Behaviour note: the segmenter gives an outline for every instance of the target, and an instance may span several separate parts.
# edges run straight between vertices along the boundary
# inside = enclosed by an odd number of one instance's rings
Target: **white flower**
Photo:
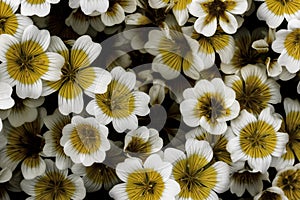
[[[66,155],[70,157],[74,163],[81,163],[86,166],[90,166],[94,163],[102,163],[106,156],[106,151],[110,149],[110,144],[107,138],[108,134],[108,128],[101,124],[94,118],[90,117],[88,118],[84,118],[80,116],[74,116],[71,121],[71,123],[63,127],[62,134],[63,134],[60,140],[60,144],[64,147],[64,151]]]
[[[201,80],[196,84],[194,88],[190,88],[186,89],[183,93],[184,99],[180,104],[180,110],[183,116],[183,121],[188,125],[192,127],[200,126],[210,133],[213,134],[221,134],[225,132],[227,128],[226,121],[233,119],[238,116],[240,108],[239,103],[235,99],[235,94],[233,90],[225,85],[223,81],[219,78],[216,78],[211,81],[205,80]]]
[[[217,29],[218,24],[225,33],[231,34],[235,33],[238,27],[238,23],[235,15],[243,14],[248,8],[248,4],[247,0],[193,0],[189,7],[189,10],[191,14],[197,17],[197,19],[195,22],[194,27],[197,32],[202,34],[208,37],[214,35]]]
[[[261,192],[255,196],[253,200],[263,200],[274,199],[287,200],[289,199],[285,196],[283,191],[278,187],[274,187],[276,186],[268,188],[267,189]]]
[[[111,72],[112,77],[112,81],[108,86],[107,91],[103,94],[95,94],[93,100],[87,104],[86,110],[89,114],[94,115],[99,122],[105,124],[112,122],[114,129],[118,132],[122,132],[128,129],[130,130],[137,129],[138,125],[137,115],[143,116],[147,115],[150,111],[148,105],[150,98],[147,94],[139,91],[135,91],[134,88],[136,81],[136,75],[132,72],[127,72],[121,67],[115,67]]]
[[[128,158],[123,162],[118,164],[116,168],[116,172],[118,176],[124,183],[116,185],[110,190],[109,195],[113,198],[117,200],[138,200],[142,199],[161,200],[175,200],[175,196],[179,193],[180,189],[179,184],[175,181],[170,178],[172,171],[172,167],[171,163],[162,161],[159,155],[153,154],[146,159],[144,163],[138,158]]]
[[[59,79],[61,74],[60,70],[64,62],[64,58],[59,54],[51,52],[46,52],[50,42],[50,33],[46,30],[39,30],[35,25],[30,25],[24,30],[21,40],[10,35],[4,34],[0,35],[0,41],[1,45],[0,54],[0,59],[1,63],[0,71],[2,75],[2,80],[8,83],[12,86],[16,86],[16,93],[21,98],[25,98],[27,97],[37,99],[42,94],[42,80],[55,81]]]
[[[272,49],[276,52],[281,54],[278,58],[278,62],[280,65],[284,65],[290,73],[295,73],[299,71],[300,69],[300,20],[298,19],[294,19],[289,21],[288,26],[288,30],[284,29],[282,29],[276,32],[276,38],[272,45]]]
[[[269,168],[271,163],[272,157],[278,157],[282,156],[285,151],[285,146],[288,141],[288,134],[279,132],[281,121],[280,117],[274,113],[274,109],[268,107],[263,110],[258,116],[251,114],[245,110],[242,110],[239,117],[231,121],[231,125],[233,132],[236,136],[228,142],[227,147],[228,152],[230,152],[232,161],[234,162],[241,161],[246,161],[253,170],[258,171],[265,173]]]

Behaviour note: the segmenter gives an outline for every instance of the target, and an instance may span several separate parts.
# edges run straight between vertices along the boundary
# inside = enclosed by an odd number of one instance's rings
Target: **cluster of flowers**
[[[61,199],[87,199],[100,192],[104,197],[118,200],[225,199],[246,199],[265,200],[272,199],[295,200],[300,199],[300,36],[300,1],[291,0],[212,0],[0,0],[0,199],[36,199],[40,200]]]

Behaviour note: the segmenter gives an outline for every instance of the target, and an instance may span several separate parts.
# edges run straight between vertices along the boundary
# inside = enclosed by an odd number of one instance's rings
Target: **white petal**
[[[40,30],[34,25],[29,25],[24,31],[23,35],[22,36],[22,43],[24,43],[26,41],[31,41],[31,40],[39,44],[43,49],[45,51],[47,50],[50,44],[50,34],[48,30]]]
[[[67,115],[72,112],[78,114],[83,110],[83,104],[84,106],[83,97],[82,91],[81,91],[78,96],[77,96],[72,99],[68,99],[63,97],[64,96],[59,95],[58,98],[58,102],[59,110],[63,115]]]
[[[249,166],[253,169],[261,172],[262,173],[266,173],[269,167],[270,167],[271,161],[271,157],[269,154],[268,156],[261,158],[255,158],[249,157],[248,162]]]
[[[140,159],[136,158],[126,158],[124,162],[120,163],[116,166],[116,173],[121,180],[125,182],[127,182],[128,175],[139,170],[143,168],[142,161]]]
[[[203,34],[204,36],[209,37],[215,34],[215,33],[217,29],[217,18],[213,18],[209,23],[205,23],[206,17],[206,15],[202,15],[204,16],[199,16],[199,18],[195,21],[194,26],[195,30],[199,33]],[[234,18],[235,22],[237,21]],[[228,29],[226,26],[225,29],[227,28]],[[221,22],[220,23],[221,25]]]
[[[283,51],[279,57],[278,59],[278,63],[281,65],[287,66],[286,67],[286,69],[291,73],[295,73],[299,71],[300,67],[300,60],[296,60],[296,59],[289,55],[288,54],[286,50],[283,50]]]
[[[108,12],[101,14],[101,19],[104,25],[105,24],[107,26],[112,26],[116,24],[119,24],[125,20],[125,14],[123,8],[117,3],[116,2],[112,8],[111,6],[111,10],[108,14]]]
[[[35,158],[31,157],[33,158],[27,158],[22,162],[21,166],[21,170],[23,175],[25,179],[32,179],[36,177],[37,176],[41,175],[45,172],[46,166],[45,162],[44,161],[41,157]],[[37,167],[36,165],[37,163]]]
[[[40,17],[43,17],[49,14],[50,13],[50,9],[51,5],[47,1],[43,3],[39,4],[32,4],[30,3],[26,0],[22,0],[21,9],[21,14],[25,16],[31,16],[36,15]]]
[[[165,1],[161,0],[149,0],[148,2],[151,8],[160,9],[158,8],[162,8],[168,5],[167,4]]]
[[[112,120],[113,126],[115,130],[119,133],[123,132],[127,129],[132,130],[137,128],[138,126],[138,121],[136,116],[135,115],[131,115],[125,118],[116,118]]]
[[[264,4],[261,4],[257,11],[257,16],[259,20],[265,20],[269,27],[272,28],[276,28],[283,22],[284,18],[284,16],[282,15],[277,15],[270,11],[266,4],[267,3],[262,3]]]
[[[239,117],[231,121],[231,126],[233,131],[235,135],[240,135],[241,130],[249,124],[257,121],[256,117],[255,116],[244,109],[244,110],[241,111]]]
[[[51,52],[47,52],[46,54],[48,58],[49,61],[48,70],[45,74],[43,74],[41,78],[45,80],[52,81],[56,81],[60,79],[62,74],[61,71],[62,66],[64,65],[65,61],[64,57],[59,54]]]
[[[23,99],[27,98],[27,97],[31,98],[36,99],[40,97],[42,92],[42,84],[41,80],[37,80],[35,83],[31,84],[24,84],[19,82],[16,86],[16,92],[19,97]]]
[[[238,27],[238,24],[236,19],[233,15],[228,12],[225,11],[223,16],[219,18],[219,23],[224,32],[228,33],[229,34],[234,34],[236,31]]]

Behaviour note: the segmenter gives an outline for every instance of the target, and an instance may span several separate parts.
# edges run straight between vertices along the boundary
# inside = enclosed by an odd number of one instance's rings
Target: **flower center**
[[[63,82],[69,81],[74,82],[75,82],[76,76],[77,72],[78,74],[79,69],[77,68],[73,68],[68,61],[62,68],[61,73],[62,71],[62,78]]]
[[[128,145],[125,150],[133,153],[149,153],[151,151],[151,147],[149,143],[150,142],[145,141],[138,137],[132,137],[131,141],[128,144]]]
[[[294,32],[289,33],[286,38],[284,42],[284,45],[287,52],[289,56],[293,57],[294,59],[299,60],[300,58],[300,29],[296,29],[292,31]]]
[[[129,199],[149,199],[158,200],[160,199],[165,188],[165,186],[162,178],[160,174],[157,172],[151,169],[145,169],[143,170],[131,173],[128,177],[127,186],[126,184],[126,189]]]

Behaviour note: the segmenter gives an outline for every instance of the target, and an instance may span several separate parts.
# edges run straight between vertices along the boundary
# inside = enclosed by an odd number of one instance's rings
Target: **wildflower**
[[[264,172],[264,173],[254,170],[249,169],[249,166],[245,166],[245,162],[235,162],[233,165],[233,171],[230,177],[230,192],[237,195],[239,197],[241,197],[246,191],[246,190],[253,196],[254,196],[259,193],[263,190],[263,182],[264,180],[269,181],[269,174],[268,172]]]
[[[280,131],[283,132],[287,133],[289,136],[289,140],[287,144],[286,145],[286,153],[284,154],[279,158],[277,158],[273,159],[273,164],[272,164],[277,170],[284,169],[285,167],[294,165],[296,157],[299,161],[300,159],[300,150],[299,146],[300,144],[298,139],[300,136],[300,104],[298,100],[293,100],[289,98],[285,98],[283,104],[284,102],[285,117],[282,124]]]
[[[197,32],[202,34],[207,37],[209,37],[215,34],[218,24],[225,33],[231,34],[235,33],[238,27],[238,22],[234,15],[242,14],[248,9],[248,4],[247,0],[194,0],[190,5],[189,10],[191,14],[198,18],[195,22],[194,27]]]
[[[300,68],[300,20],[298,19],[294,19],[289,21],[288,26],[288,30],[282,29],[276,32],[276,38],[274,42],[272,44],[272,49],[276,52],[281,54],[278,58],[278,62],[280,65],[284,65],[290,73],[296,73]],[[300,7],[300,2],[299,5]]]
[[[100,32],[104,30],[105,27],[101,20],[101,17],[99,16],[92,16],[84,15],[84,14],[80,9],[76,9],[71,12],[71,14],[66,18],[65,22],[67,26],[71,26],[72,28],[76,33],[80,35],[84,35],[86,33]]]
[[[296,1],[284,0],[258,0],[256,1],[261,1],[263,2],[259,7],[257,10],[257,16],[259,20],[264,20],[270,28],[276,28],[280,26],[284,19],[288,20],[289,21],[295,18],[300,17],[300,2]]]
[[[232,161],[234,162],[241,161],[246,161],[252,169],[260,172],[265,173],[269,168],[271,163],[272,157],[278,157],[282,156],[285,151],[285,146],[288,141],[288,134],[279,132],[281,121],[280,117],[274,113],[274,109],[268,107],[263,110],[258,116],[251,114],[246,110],[242,110],[239,117],[231,121],[231,125],[233,132],[236,136],[228,142],[227,147],[228,152],[230,152]]]
[[[213,157],[213,152],[208,142],[204,141],[200,141],[192,139],[188,139],[185,144],[185,148],[186,154],[179,150],[171,148],[166,149],[164,153],[164,157],[167,161],[172,163],[173,167],[172,174],[175,180],[179,183],[181,190],[178,195],[178,199],[218,199],[216,192],[220,193],[226,191],[228,186],[229,178],[229,166],[223,162],[219,161],[211,165],[211,161]]]
[[[119,180],[115,171],[115,169],[110,167],[103,163],[95,163],[90,166],[85,166],[81,164],[74,164],[71,169],[73,173],[79,176],[82,176],[85,188],[86,188],[87,192],[94,192],[99,190],[103,187],[106,191],[110,189],[119,182]]]
[[[110,1],[108,0],[91,0],[93,1],[87,0],[69,0],[69,6],[74,9],[80,7],[80,8],[86,16],[87,15],[98,15],[107,11],[108,10]]]
[[[144,154],[149,154],[154,153],[160,150],[163,146],[163,142],[162,138],[159,137],[159,135],[158,131],[152,128],[148,128],[144,126],[143,126],[139,128],[128,132],[125,137],[124,147],[124,151],[129,153],[130,154],[135,154],[139,153]]]
[[[46,126],[49,130],[48,131],[44,133],[45,143],[43,150],[43,153],[48,157],[55,157],[55,164],[57,168],[61,170],[66,169],[71,167],[73,163],[72,162],[70,158],[65,154],[63,149],[64,147],[60,145],[60,140],[62,136],[63,127],[72,122],[69,116],[65,116],[63,115],[56,109],[54,113],[51,115],[49,115],[44,118],[44,122]]]
[[[2,61],[0,71],[3,76],[1,79],[8,83],[12,86],[16,86],[16,92],[19,97],[23,99],[27,97],[37,99],[42,94],[42,80],[55,81],[59,79],[61,74],[60,70],[63,64],[64,60],[62,56],[56,53],[50,52],[46,52],[50,42],[50,33],[46,30],[39,30],[33,25],[29,25],[24,31],[21,39],[18,39],[10,35],[4,34],[0,35],[0,41],[1,45],[0,54],[0,61]]]
[[[212,162],[222,161],[229,165],[233,164],[232,163],[229,152],[227,151],[226,147],[228,142],[234,135],[229,127],[227,130],[224,134],[219,135],[215,135],[211,134],[200,127],[199,127],[190,131],[185,135],[186,139],[192,138],[201,141],[207,141],[210,145],[213,151],[213,158]]]
[[[112,121],[114,129],[118,132],[122,132],[128,129],[132,130],[137,129],[138,125],[138,121],[136,115],[145,116],[150,112],[148,105],[150,98],[148,95],[142,92],[133,90],[136,82],[136,75],[132,72],[127,72],[121,67],[115,67],[111,72],[112,80],[108,86],[107,91],[103,94],[95,94],[93,100],[88,103],[86,109],[89,114],[94,115],[99,122],[106,125]]]
[[[77,39],[71,49],[70,51],[60,38],[55,36],[51,37],[51,43],[49,49],[60,54],[65,58],[65,62],[62,68],[62,74],[58,81],[47,81],[45,82],[42,95],[45,96],[50,94],[58,90],[58,98],[59,110],[62,114],[66,115],[72,112],[79,114],[83,109],[83,91],[93,93],[103,93],[107,90],[107,86],[111,79],[111,75],[107,71],[102,69],[98,67],[91,67],[89,66],[98,56],[100,54],[101,48],[100,44],[94,43],[89,36],[85,35]]]
[[[183,34],[180,27],[171,19],[169,19],[170,23],[166,29],[168,31],[153,30],[149,32],[149,38],[145,45],[145,50],[155,56],[153,61],[152,66],[153,71],[158,72],[167,80],[173,79],[179,76],[182,70],[185,75],[197,80],[200,77],[199,72],[204,69],[204,66],[198,51],[199,46],[197,42],[186,35]]]
[[[180,104],[180,110],[183,116],[183,121],[188,125],[192,127],[201,126],[205,130],[212,134],[221,134],[225,132],[227,128],[226,122],[237,117],[240,109],[239,103],[235,99],[235,94],[233,90],[225,85],[223,81],[219,78],[215,78],[211,81],[205,80],[201,80],[197,82],[194,88],[190,88],[186,89],[183,93],[184,99]]]
[[[21,183],[21,186],[24,192],[25,192],[32,197],[28,198],[41,199],[75,199],[81,200],[85,198],[86,192],[82,179],[80,177],[73,174],[68,176],[68,169],[62,170],[57,169],[53,161],[49,159],[45,159],[46,167],[45,173],[30,180],[23,179]]]
[[[136,0],[113,0],[115,1],[110,1],[109,6],[107,10],[101,14],[101,19],[104,25],[107,26],[111,26],[122,23],[125,19],[125,12],[128,13],[132,13],[136,10],[136,6],[137,4]]]
[[[273,78],[268,78],[265,70],[255,65],[248,65],[242,68],[240,72],[242,72],[240,76],[236,75],[226,76],[225,81],[226,85],[233,89],[235,92],[237,101],[238,101],[242,109],[246,109],[248,112],[253,113],[258,115],[263,109],[267,107],[271,104],[276,104],[281,102],[280,86]]]
[[[62,130],[62,136],[60,140],[60,144],[64,147],[64,151],[66,155],[70,157],[74,163],[81,163],[86,166],[90,166],[94,163],[100,163],[104,160],[106,155],[105,151],[106,151],[111,147],[107,138],[108,134],[108,128],[101,124],[94,118],[90,117],[88,118],[84,118],[80,116],[74,116],[71,121],[71,123],[66,125]]]
[[[144,163],[138,158],[128,158],[123,162],[118,164],[116,168],[116,172],[118,176],[124,183],[116,185],[110,190],[109,195],[113,198],[117,200],[128,200],[149,199],[155,200],[166,199],[173,199],[179,193],[180,189],[179,184],[175,181],[170,178],[172,171],[172,167],[171,163],[162,161],[159,155],[153,154],[146,159]]]
[[[0,35],[3,34],[9,34],[18,38],[21,36],[25,28],[30,25],[33,24],[30,18],[23,16],[19,14],[16,14],[17,8],[18,10],[18,5],[17,1],[13,0],[0,0],[0,8],[1,6],[0,13]]]
[[[42,153],[42,149],[44,145],[44,139],[42,136],[41,131],[43,124],[42,120],[46,115],[46,110],[42,108],[39,110],[39,114],[36,120],[18,127],[12,127],[7,124],[4,130],[4,135],[6,135],[7,143],[4,149],[0,150],[0,155],[2,159],[1,164],[5,167],[10,168],[13,172],[19,163],[21,163],[21,167],[22,175],[27,179],[31,179],[44,173],[45,171],[45,162],[41,157]]]
[[[292,167],[287,167],[277,173],[272,183],[272,186],[274,186],[278,187],[283,190],[283,191],[285,195],[288,199],[299,199],[300,197],[300,186],[299,188],[300,182],[300,165],[299,163]]]
[[[182,0],[178,1],[174,0],[149,0],[149,4],[151,8],[157,9],[165,7],[167,7],[166,10],[172,9],[174,15],[179,25],[182,26],[188,21],[189,16],[188,9],[190,5],[192,2],[192,0]]]
[[[256,195],[254,198],[254,200],[266,200],[273,199],[288,200],[288,199],[284,194],[284,193],[280,188],[276,187],[270,187]]]
[[[50,13],[51,4],[56,4],[60,2],[60,0],[17,0],[21,6],[21,14],[25,16],[31,16],[36,15],[40,17],[44,17]]]
[[[215,54],[218,53],[220,57],[222,63],[229,63],[231,60],[235,50],[235,44],[234,39],[231,35],[227,34],[220,30],[217,30],[215,34],[213,36],[209,37],[199,34],[195,31],[193,29],[193,32],[191,36],[192,38],[197,40],[199,44],[199,53],[203,59],[204,65],[207,66],[212,66],[215,62]]]

